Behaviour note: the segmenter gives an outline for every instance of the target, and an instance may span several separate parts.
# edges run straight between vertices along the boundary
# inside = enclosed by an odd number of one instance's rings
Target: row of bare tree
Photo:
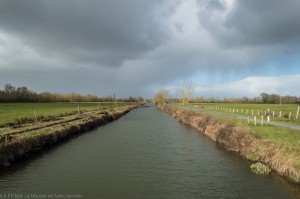
[[[261,93],[259,97],[250,98],[246,97],[238,98],[222,98],[224,99],[216,98],[208,98],[200,97],[192,98],[196,87],[192,82],[182,82],[176,87],[176,91],[178,95],[178,98],[171,98],[169,94],[169,91],[164,89],[160,89],[156,94],[153,99],[153,102],[159,104],[172,101],[173,102],[180,102],[183,104],[188,104],[189,102],[200,103],[254,103],[275,104],[300,104],[300,95],[299,97],[295,96],[288,96],[290,95],[282,96],[277,94],[273,94]]]
[[[117,99],[114,99],[116,98],[111,96],[101,97],[101,98],[93,95],[87,94],[89,95],[82,95],[75,93],[64,94],[58,93],[53,93],[47,92],[37,93],[28,89],[27,87],[15,87],[10,84],[6,84],[3,90],[0,90],[0,103],[7,102],[5,103],[16,102],[116,102],[114,101],[121,102],[136,102],[145,100],[141,97],[130,97],[122,99],[121,98]]]

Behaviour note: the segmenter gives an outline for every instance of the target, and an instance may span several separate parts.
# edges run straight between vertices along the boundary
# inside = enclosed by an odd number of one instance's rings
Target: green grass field
[[[294,104],[281,104],[283,105],[275,104],[243,104],[221,103],[191,103],[187,106],[194,107],[195,107],[207,110],[227,113],[248,116],[259,116],[264,115],[269,112],[270,116],[270,119],[275,121],[292,122],[290,123],[300,124],[300,113],[299,111],[298,119],[296,119],[297,110],[300,105]],[[289,115],[291,112],[291,119],[289,119]],[[273,110],[274,112],[274,119],[273,116]]]
[[[0,128],[9,124],[13,125],[19,121],[26,121],[34,120],[35,116],[34,115],[34,110],[38,118],[39,117],[53,117],[69,115],[78,113],[78,106],[80,106],[80,111],[87,111],[94,110],[98,109],[98,105],[101,108],[109,108],[109,107],[125,105],[131,103],[114,103],[110,102],[94,103],[89,103],[0,103]],[[27,123],[23,122],[21,123]]]

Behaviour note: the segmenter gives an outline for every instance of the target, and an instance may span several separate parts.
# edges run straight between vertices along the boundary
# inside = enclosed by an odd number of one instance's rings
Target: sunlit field
[[[78,105],[81,112],[95,110],[99,108],[108,108],[117,106],[125,105],[129,103],[121,103],[103,102],[99,103],[93,102],[88,103],[0,103],[0,125],[1,127],[9,125],[13,125],[17,123],[25,123],[28,121],[34,121],[35,117],[42,118],[62,116],[70,115],[78,113]]]
[[[288,122],[300,124],[300,110],[296,119],[298,107],[300,106],[300,105],[294,104],[249,104],[227,103],[191,103],[187,105],[187,106],[205,110],[221,112],[239,115],[250,116],[250,117],[259,116],[265,116],[269,115],[271,120],[278,121]]]

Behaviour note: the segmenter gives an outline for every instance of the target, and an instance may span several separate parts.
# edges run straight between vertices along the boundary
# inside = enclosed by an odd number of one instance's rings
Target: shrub
[[[258,175],[269,175],[271,171],[270,167],[262,163],[258,162],[259,163],[255,163],[250,166],[251,169],[253,173],[257,174]]]

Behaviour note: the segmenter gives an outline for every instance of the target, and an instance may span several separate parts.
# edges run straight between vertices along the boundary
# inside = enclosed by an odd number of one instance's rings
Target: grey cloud
[[[207,10],[199,14],[199,18],[203,26],[223,45],[232,47],[237,46],[276,45],[290,45],[300,41],[300,17],[299,6],[300,8],[300,1],[296,0],[280,1],[282,0],[237,0],[234,7],[225,19],[214,20],[212,17],[214,10]],[[215,5],[219,5],[220,1],[214,0],[212,2],[219,2]]]
[[[295,1],[286,1],[284,5],[278,1],[237,0],[236,5],[224,19],[223,15],[228,7],[223,0],[198,0],[199,9],[198,18],[201,24],[197,23],[196,7],[194,0],[188,1],[181,1],[181,6],[176,7],[178,1],[170,0],[50,0],[0,0],[0,87],[6,83],[11,83],[17,86],[27,86],[31,89],[40,92],[47,90],[53,92],[79,92],[83,94],[90,93],[101,96],[110,95],[115,92],[118,97],[138,96],[152,97],[156,88],[169,87],[184,79],[193,78],[205,78],[200,81],[209,84],[222,83],[229,79],[237,80],[236,76],[245,77],[257,69],[262,73],[264,64],[270,61],[279,65],[278,59],[287,67],[285,52],[298,53],[295,49],[299,42],[295,42],[291,48],[292,41],[298,41],[298,14],[295,10],[299,4]],[[284,7],[286,16],[274,15]],[[296,8],[289,11],[286,10],[294,5]],[[267,8],[272,3],[272,7]]]
[[[229,29],[235,29],[239,35],[240,41],[235,41],[247,44],[254,44],[258,45],[263,44],[268,44],[289,43],[300,40],[300,21],[298,20],[300,17],[299,6],[300,8],[300,1],[296,0],[281,1],[279,0],[265,0],[263,1],[259,0],[249,1],[244,0],[238,1],[236,7],[225,23],[225,26]]]
[[[183,25],[182,24],[177,22],[178,23],[174,23],[174,26],[177,32],[181,34],[184,33],[183,29]]]
[[[220,10],[224,10],[225,8],[225,7],[224,3],[219,0],[198,0],[198,4],[201,6],[203,6],[207,8],[208,9]]]
[[[0,2],[0,30],[14,35],[36,51],[46,56],[52,56],[61,59],[86,62],[92,62],[96,64],[114,66],[119,66],[125,59],[134,59],[151,50],[155,49],[167,40],[168,30],[160,20],[160,12],[162,1],[158,0],[126,0],[118,1],[104,0],[100,1],[94,0],[66,0],[62,1],[58,0],[26,0],[22,1],[16,0],[5,0]],[[163,15],[169,14],[165,9]]]

